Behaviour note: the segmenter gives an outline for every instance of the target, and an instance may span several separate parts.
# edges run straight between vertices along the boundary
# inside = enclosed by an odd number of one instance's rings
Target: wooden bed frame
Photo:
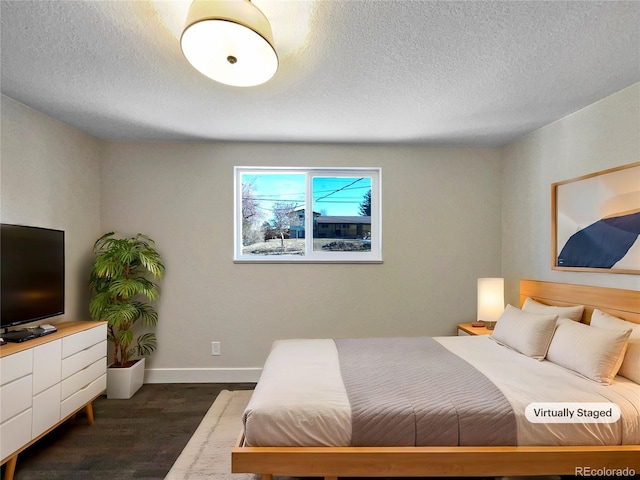
[[[376,477],[407,476],[486,476],[531,475],[577,475],[576,468],[603,469],[628,469],[640,474],[640,445],[607,446],[465,447],[245,447],[242,434],[232,452],[232,473],[259,473],[263,480],[271,480],[273,475],[284,476],[315,476],[333,480],[340,476]],[[589,323],[594,308],[640,325],[640,291],[526,280],[520,280],[520,306],[527,296],[547,305],[586,305],[582,322]],[[615,472],[603,472],[604,476],[615,476]]]

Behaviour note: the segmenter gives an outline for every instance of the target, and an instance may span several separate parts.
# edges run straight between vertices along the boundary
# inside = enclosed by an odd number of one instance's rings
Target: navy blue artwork
[[[565,244],[557,259],[557,266],[565,267],[611,268],[625,256],[640,234],[640,212],[602,219],[573,234]]]

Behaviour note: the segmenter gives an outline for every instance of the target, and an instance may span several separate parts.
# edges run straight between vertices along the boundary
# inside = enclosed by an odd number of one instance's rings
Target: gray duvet
[[[515,445],[517,437],[516,417],[509,402],[496,386],[470,364],[445,348],[430,337],[414,338],[335,339],[340,361],[340,368],[352,411],[352,446],[484,446]]]

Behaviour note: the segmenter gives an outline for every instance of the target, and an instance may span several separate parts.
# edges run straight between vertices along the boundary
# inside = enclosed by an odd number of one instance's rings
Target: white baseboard
[[[157,383],[250,383],[257,382],[262,370],[261,368],[161,368],[145,370],[145,374],[144,383],[154,384]]]

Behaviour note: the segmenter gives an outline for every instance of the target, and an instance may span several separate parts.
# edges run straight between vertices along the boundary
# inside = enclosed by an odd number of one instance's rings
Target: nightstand
[[[466,336],[471,335],[469,336],[482,335],[491,335],[493,331],[488,329],[484,326],[480,327],[472,327],[471,323],[457,324],[457,336]]]

